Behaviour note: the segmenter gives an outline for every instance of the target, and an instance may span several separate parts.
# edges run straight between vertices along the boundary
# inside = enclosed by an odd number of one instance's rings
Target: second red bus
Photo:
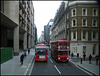
[[[59,41],[55,41],[51,43],[51,57],[52,57],[56,60],[58,61],[65,62],[67,61],[68,63],[69,59],[68,55],[69,49],[69,42],[66,40],[57,40]]]

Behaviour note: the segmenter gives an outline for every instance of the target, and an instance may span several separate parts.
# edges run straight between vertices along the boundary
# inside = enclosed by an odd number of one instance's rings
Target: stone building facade
[[[1,17],[1,24],[0,26],[2,30],[0,30],[1,36],[1,44],[0,48],[5,47],[12,47],[13,49],[14,55],[18,55],[20,50],[23,49],[21,50],[26,50],[28,48],[32,48],[30,47],[34,46],[34,9],[33,4],[31,0],[29,1],[25,1],[21,0],[17,1],[4,1],[2,0],[1,3],[1,11],[0,9]]]
[[[56,26],[55,24],[57,20],[57,18],[52,28],[52,32],[54,32],[54,33],[57,32],[58,36],[56,39],[56,36],[57,35],[53,35],[53,40],[57,40],[61,39],[68,40],[70,45],[70,50],[72,54],[73,51],[74,55],[78,55],[76,54],[79,53],[79,56],[83,55],[83,53],[85,53],[87,58],[90,54],[94,57],[99,53],[99,12],[100,14],[99,10],[99,6],[97,2],[95,1],[73,1],[71,2],[69,1],[66,8],[65,8],[62,16],[59,20],[62,20],[60,24],[60,22],[61,21],[57,22],[59,26]],[[54,28],[59,28],[58,30],[63,29],[64,30],[66,31],[64,33],[63,30],[61,35],[60,36],[59,31],[56,31],[56,29]],[[63,23],[64,25],[64,26],[62,25]]]

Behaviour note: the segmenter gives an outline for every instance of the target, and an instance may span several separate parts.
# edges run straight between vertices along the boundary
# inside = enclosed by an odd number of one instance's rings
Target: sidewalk
[[[91,63],[92,61],[92,64],[89,64],[88,57],[84,62],[83,60],[81,65],[80,60],[80,58],[74,57],[71,58],[71,57],[70,56],[71,60],[70,58],[70,61],[78,66],[83,69],[93,74],[94,75],[99,75],[100,74],[99,71],[99,67],[100,61],[98,65],[96,65],[96,63],[95,59],[96,58],[92,59]]]
[[[77,64],[78,66],[93,74],[94,75],[99,75],[99,65],[100,64],[96,65],[96,61],[92,61],[92,64],[89,64],[89,61],[83,61],[83,63],[81,65],[80,62]]]
[[[20,63],[20,54],[21,56],[22,52],[20,52],[19,56],[13,56],[13,59],[10,60],[2,64],[1,65],[1,75],[27,75],[28,72],[31,64],[34,57],[35,53],[34,49],[32,49],[31,48],[30,53],[29,55],[26,51],[27,55],[24,59],[23,64],[22,66]]]

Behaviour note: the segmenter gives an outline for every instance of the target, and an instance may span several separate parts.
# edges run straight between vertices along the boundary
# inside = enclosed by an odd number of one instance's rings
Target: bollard
[[[82,63],[82,57],[81,59],[81,65]]]

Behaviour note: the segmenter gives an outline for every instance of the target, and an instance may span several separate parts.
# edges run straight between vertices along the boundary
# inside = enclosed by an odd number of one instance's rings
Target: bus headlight
[[[69,49],[69,46],[67,46],[67,49]]]
[[[60,46],[58,46],[58,49],[60,49]]]
[[[58,60],[60,60],[60,57],[58,57]]]
[[[67,60],[69,59],[68,57]]]

